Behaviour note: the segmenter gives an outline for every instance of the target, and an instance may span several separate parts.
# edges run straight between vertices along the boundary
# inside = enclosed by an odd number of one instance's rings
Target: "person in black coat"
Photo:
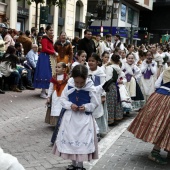
[[[84,32],[84,38],[80,40],[79,39],[78,46],[78,50],[84,50],[86,52],[87,56],[86,61],[88,61],[88,59],[94,51],[95,53],[96,51],[95,44],[93,40],[92,39],[92,33],[91,31],[86,29]]]

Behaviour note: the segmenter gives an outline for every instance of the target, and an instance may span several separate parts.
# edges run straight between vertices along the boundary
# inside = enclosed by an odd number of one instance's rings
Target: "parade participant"
[[[115,41],[113,46],[115,50],[116,46],[117,47],[121,49],[122,50],[126,49],[125,48],[123,44],[121,43],[120,39],[120,35],[119,34],[115,34],[114,37],[114,41]]]
[[[129,44],[127,47],[128,53],[126,54],[132,53],[134,55],[135,59],[135,63],[137,64],[139,60],[139,58],[138,51],[135,51],[135,48],[133,44]]]
[[[101,35],[99,34],[97,34],[95,39],[94,40],[95,45],[96,49],[96,55],[97,53],[100,57],[102,54],[102,48]]]
[[[105,51],[104,51],[101,56],[102,62],[102,66],[101,67],[105,73],[106,65],[108,64],[109,58],[109,52]]]
[[[146,53],[146,59],[142,62],[141,67],[141,71],[142,75],[140,85],[141,85],[141,89],[143,93],[145,100],[146,101],[147,101],[149,97],[155,90],[155,77],[154,79],[156,72],[157,74],[157,63],[153,60],[153,56],[152,52],[148,51]]]
[[[25,168],[19,163],[18,159],[10,154],[6,153],[5,154],[3,150],[0,146],[0,169],[3,170],[25,170]]]
[[[120,61],[120,56],[118,55],[113,54],[111,58],[111,62],[109,66],[108,64],[106,67],[106,81],[110,81],[110,84],[108,84],[108,88],[106,94],[106,99],[108,114],[108,124],[109,126],[113,126],[118,123],[115,121],[117,120],[121,120],[123,117],[123,109],[121,105],[120,95],[118,87],[118,84],[122,84],[126,82],[126,80],[124,74],[121,70],[120,65],[119,67]],[[124,77],[124,79],[120,79],[120,77]]]
[[[127,80],[126,87],[132,100],[132,104],[133,110],[138,110],[142,108],[144,104],[144,98],[139,85],[138,83],[140,80],[141,76],[141,72],[139,68],[135,65],[135,58],[133,54],[131,53],[129,53],[126,58],[127,62],[125,63],[124,64],[121,69],[122,69],[125,74]]]
[[[46,36],[45,34],[42,38],[41,44],[42,42],[42,51],[39,56],[34,76],[34,87],[37,88],[42,88],[42,90],[40,96],[42,98],[47,98],[46,92],[46,88],[47,90],[49,88],[50,80],[52,77],[52,75],[55,75],[55,69],[56,65],[55,60],[56,56],[58,56],[58,53],[54,50],[53,43],[53,29],[49,24],[46,28]]]
[[[72,70],[76,65],[81,64],[85,64],[86,60],[86,56],[87,56],[86,52],[83,50],[79,50],[76,55],[77,60],[73,63],[71,67],[72,67]]]
[[[129,131],[135,135],[135,137],[144,141],[147,142],[154,144],[153,150],[152,150],[150,156],[149,154],[149,159],[150,159],[161,164],[167,164],[167,160],[163,158],[160,154],[160,150],[163,149],[169,152],[167,156],[170,156],[170,130],[169,132],[170,126],[170,92],[169,94],[170,88],[170,58],[169,61],[169,67],[162,73],[158,79],[155,84],[156,89],[157,88],[156,92],[152,94],[147,102],[143,108],[136,117],[128,128]]]
[[[98,93],[97,95],[99,102],[100,100],[100,105],[97,107],[93,113],[93,115],[96,121],[99,128],[99,133],[102,134],[106,134],[108,130],[108,115],[106,105],[106,93],[104,92],[102,93]],[[89,57],[88,62],[89,69],[88,72],[89,77],[91,78],[94,83],[94,86],[97,87],[104,83],[105,82],[105,78],[106,76],[104,72],[101,67],[98,66],[98,62],[100,59],[100,58],[96,53],[92,53],[91,57]]]
[[[126,50],[121,50],[120,59],[121,64],[122,62],[122,66],[126,61]]]
[[[66,64],[62,62],[58,63],[57,62],[56,69],[56,75],[53,76],[50,82],[50,84],[48,92],[47,105],[51,104],[51,112],[47,112],[45,120],[45,122],[51,125],[56,125],[60,112],[62,108],[60,101],[60,97],[62,92],[64,88],[67,83],[68,77],[66,73],[65,74],[66,68]]]
[[[158,78],[161,73],[163,61],[163,59],[162,55],[158,53],[157,48],[157,44],[153,44],[151,47],[151,50],[153,54],[153,58],[154,56],[153,60],[157,62],[157,66],[158,70],[157,68],[157,73],[155,77],[155,80]]]
[[[59,40],[55,42],[54,47],[55,51],[58,52],[57,62],[63,62],[67,64],[68,68],[70,68],[73,61],[73,51],[71,43],[67,40],[67,36],[65,32],[61,32],[59,36]]]
[[[97,135],[96,134],[94,119],[92,115],[95,108],[99,105],[97,97],[95,88],[91,79],[87,78],[88,74],[88,70],[85,66],[80,64],[74,67],[72,71],[72,78],[69,79],[67,84],[62,93],[61,99],[60,99],[62,106],[65,110],[61,123],[55,144],[53,149],[54,153],[64,159],[68,159],[72,160],[72,165],[68,166],[67,170],[86,170],[83,167],[83,161],[89,161],[93,159],[97,159],[98,157]]]
[[[109,52],[109,54],[112,54],[114,49],[112,41],[112,35],[110,34],[106,34],[105,39],[106,40],[102,42],[102,53],[105,51]]]
[[[148,51],[144,52],[141,50],[138,51],[139,56],[139,60],[136,65],[137,65],[137,67],[141,68],[142,63],[146,58],[146,52]]]

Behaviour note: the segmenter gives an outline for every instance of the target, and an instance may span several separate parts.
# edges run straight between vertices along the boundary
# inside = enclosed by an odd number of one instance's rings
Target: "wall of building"
[[[130,14],[129,9],[129,8],[133,10],[134,12],[134,16],[133,14],[134,20],[134,22],[132,24],[134,27],[138,27],[139,23],[139,17],[140,13],[139,9],[130,4],[129,4],[125,1],[121,1],[121,2],[119,6],[118,19],[119,17],[118,22],[118,27],[131,27],[131,23],[130,21],[129,23],[128,18]]]
[[[66,4],[66,8],[65,12],[66,10],[65,17],[65,25],[64,30],[67,34],[68,37],[73,38],[74,38],[75,34],[75,29],[76,13],[76,4],[78,0],[72,1],[74,0],[68,0]],[[81,4],[80,11],[80,16],[79,18],[81,22],[85,23],[85,18],[87,11],[87,0],[81,0],[80,3]],[[83,30],[80,31],[83,32]],[[83,35],[82,32],[81,35]]]
[[[74,38],[75,34],[75,30],[76,12],[76,3],[78,0],[66,0],[66,4],[64,6],[65,9],[63,9],[65,21],[64,26],[61,27],[61,29],[67,33],[68,37],[73,38]],[[9,18],[10,20],[10,27],[15,29],[19,28],[17,26],[17,13],[18,5],[17,0],[5,0],[5,3],[1,3],[0,1],[0,22],[1,20],[1,14],[3,17],[5,16]],[[25,8],[29,9],[29,16],[23,19],[24,21],[24,30],[30,30],[32,26],[33,28],[35,25],[35,16],[36,10],[35,3],[32,3],[30,6],[26,4],[25,3]],[[53,22],[55,38],[57,38],[58,34],[58,7],[54,6],[52,6],[50,10],[50,14],[53,15]],[[85,23],[85,18],[87,11],[87,0],[79,0],[80,3],[81,4],[79,21]],[[38,28],[39,26],[40,12],[40,3],[38,6],[38,19],[37,17],[38,24]],[[82,29],[80,30],[79,30],[81,35],[83,36],[83,29]],[[41,4],[43,6],[47,5],[46,4],[45,2],[45,4]],[[41,24],[40,26],[46,26]]]

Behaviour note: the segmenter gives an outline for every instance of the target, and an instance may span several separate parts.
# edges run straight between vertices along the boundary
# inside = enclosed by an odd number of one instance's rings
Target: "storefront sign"
[[[112,27],[112,35],[119,34],[121,37],[128,38],[128,29],[125,27]],[[91,31],[93,35],[101,34],[100,33],[100,26],[90,26],[90,28],[89,28]],[[103,35],[105,36],[106,34],[110,34],[110,27],[104,26],[103,27]],[[134,38],[138,38],[138,32],[135,32],[134,36],[132,37]]]
[[[75,28],[78,29],[85,29],[86,26],[85,23],[78,21],[76,21],[75,24]]]
[[[18,15],[25,16],[29,16],[29,9],[23,8],[18,6],[17,13]]]

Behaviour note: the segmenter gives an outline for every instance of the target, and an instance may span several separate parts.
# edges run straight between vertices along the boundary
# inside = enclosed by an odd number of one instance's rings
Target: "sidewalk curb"
[[[134,117],[129,119],[124,122],[123,122],[119,125],[118,125],[111,130],[99,143],[98,148],[99,155],[99,159],[91,161],[92,162],[85,162],[85,166],[89,167],[88,168],[88,170],[90,170],[94,167],[93,166],[97,164],[97,163],[101,158],[107,151],[116,141],[124,132],[130,124],[133,121]]]

